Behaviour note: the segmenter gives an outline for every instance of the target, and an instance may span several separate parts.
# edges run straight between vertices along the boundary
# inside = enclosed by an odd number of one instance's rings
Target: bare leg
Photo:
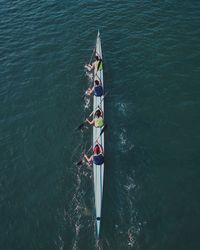
[[[92,171],[93,170],[92,165],[91,163],[86,163],[88,169]]]
[[[85,153],[84,155],[84,159],[87,161],[86,164],[88,169],[91,170],[92,170],[92,167],[93,155],[89,158],[88,157]]]
[[[89,71],[93,70],[92,69],[90,65],[85,65],[85,68]]]
[[[91,94],[91,88],[87,88],[89,89],[86,91],[86,93],[89,97]]]
[[[85,160],[89,163],[89,159],[87,155],[85,153],[84,156]]]

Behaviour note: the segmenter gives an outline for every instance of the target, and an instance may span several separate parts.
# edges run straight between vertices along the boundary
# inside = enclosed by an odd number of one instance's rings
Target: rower
[[[94,84],[93,88],[88,88],[88,90],[86,92],[87,95],[91,95],[94,91],[94,95],[98,97],[102,96],[103,94],[103,88],[99,81],[99,80],[96,79],[94,82]]]
[[[103,68],[102,60],[99,56],[95,56],[95,61],[91,64],[89,64],[85,65],[85,68],[89,71],[91,71],[93,69],[97,70],[96,71],[104,69]]]
[[[94,116],[93,120],[91,121],[87,119],[86,120],[90,125],[94,125],[96,128],[100,128],[104,125],[103,112],[103,111],[99,109],[101,108],[98,108],[95,113]]]
[[[102,165],[104,162],[104,154],[103,147],[98,143],[100,142],[96,141],[96,144],[94,148],[93,149],[93,153],[89,158],[85,153],[84,156],[85,160],[90,164],[88,165],[92,165],[92,163],[93,163],[97,165]]]

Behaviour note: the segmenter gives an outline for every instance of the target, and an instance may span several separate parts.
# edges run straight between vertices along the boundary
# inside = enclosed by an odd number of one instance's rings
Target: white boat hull
[[[104,164],[100,165],[97,165],[93,163],[93,167],[94,185],[95,202],[96,214],[96,223],[97,237],[98,239],[100,234],[101,216],[102,204],[103,196],[103,192],[104,172]],[[104,113],[104,100],[103,96],[97,98],[94,94],[93,101],[93,111],[95,112],[98,108],[99,105],[101,109]],[[101,42],[100,35],[99,31],[97,35],[96,46],[96,55],[100,56],[102,60],[102,55]],[[93,147],[95,146],[96,142],[96,140],[99,136],[102,128],[97,128],[93,126]],[[103,69],[98,71],[99,72],[94,71],[94,77],[96,73],[98,77],[93,80],[100,78],[103,86]],[[104,132],[100,137],[98,141],[102,146],[104,150]]]

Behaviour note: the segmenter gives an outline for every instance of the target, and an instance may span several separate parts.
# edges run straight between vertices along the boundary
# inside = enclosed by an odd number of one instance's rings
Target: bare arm
[[[89,162],[89,159],[87,155],[85,153],[84,155],[84,159],[88,162]]]
[[[93,125],[95,121],[94,120],[94,119],[91,121],[87,119],[85,120],[91,125]]]
[[[94,89],[95,88],[90,89],[92,88],[88,88],[86,92],[87,95],[91,95],[93,93]]]
[[[94,85],[91,90],[91,93],[95,92],[94,91]]]
[[[89,163],[91,163],[93,159],[93,155],[89,157],[85,154],[84,155],[85,160]]]
[[[90,68],[90,70],[91,70],[95,68],[95,62],[91,63],[93,64],[89,64],[86,66]]]

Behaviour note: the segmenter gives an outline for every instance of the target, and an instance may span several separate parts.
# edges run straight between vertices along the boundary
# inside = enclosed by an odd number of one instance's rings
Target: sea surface
[[[200,249],[200,61],[200,1],[194,0],[139,1],[123,0],[100,1],[96,0],[52,0],[46,1],[26,0],[0,0],[0,250],[96,250],[196,250]],[[101,234],[100,242],[96,242],[93,179],[92,172],[84,165],[77,167],[76,163],[90,146],[92,139],[92,128],[87,126],[82,132],[74,130],[92,112],[92,99],[83,98],[84,91],[91,85],[91,78],[85,74],[84,65],[90,61],[98,29],[101,34],[103,55],[105,90],[108,94],[105,98],[105,117],[108,127],[105,133],[105,171]]]

